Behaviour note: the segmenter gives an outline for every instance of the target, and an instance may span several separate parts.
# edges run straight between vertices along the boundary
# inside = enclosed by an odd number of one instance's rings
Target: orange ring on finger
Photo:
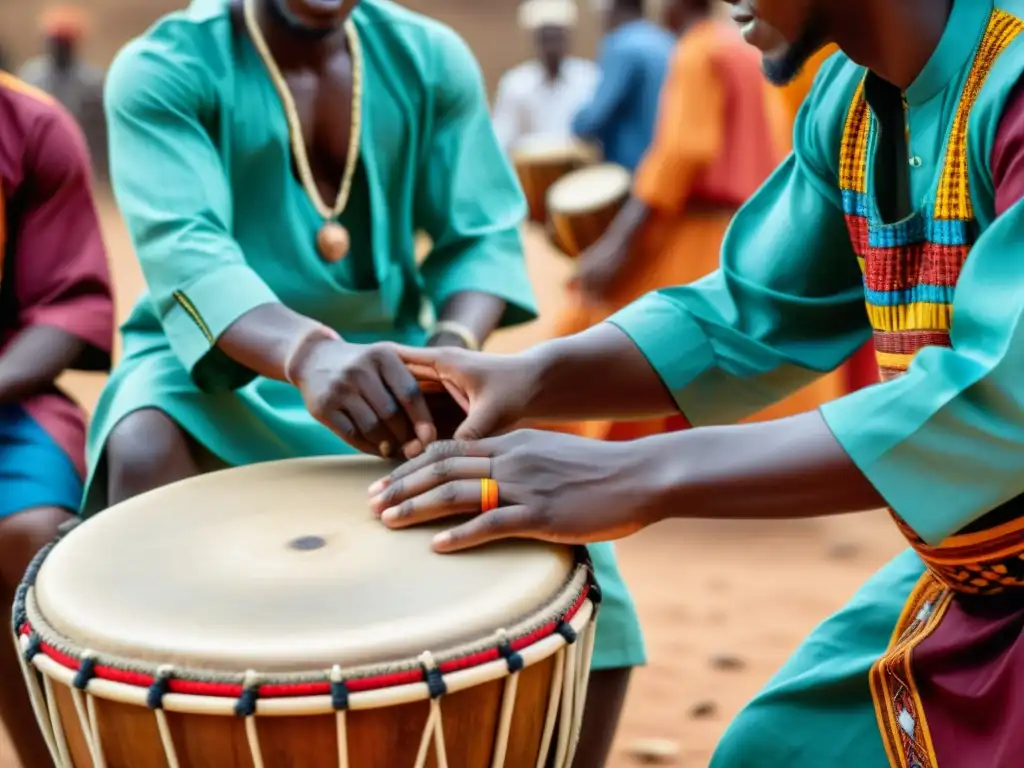
[[[498,507],[498,482],[489,478],[481,478],[481,511],[486,512],[490,511]]]

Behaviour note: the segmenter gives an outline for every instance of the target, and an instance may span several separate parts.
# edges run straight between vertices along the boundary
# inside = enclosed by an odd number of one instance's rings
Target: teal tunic
[[[110,132],[112,184],[149,288],[122,327],[123,355],[100,399],[89,438],[90,473],[84,505],[85,515],[102,508],[106,497],[103,449],[112,428],[130,412],[149,407],[164,411],[221,462],[228,465],[351,452],[350,447],[307,415],[299,391],[285,383],[258,377],[223,354],[214,343],[235,320],[259,305],[278,301],[360,343],[392,340],[413,345],[425,343],[433,312],[459,291],[483,291],[509,302],[503,325],[525,322],[537,314],[518,232],[526,207],[514,175],[494,138],[480,69],[466,44],[449,28],[385,0],[363,0],[353,13],[364,55],[362,142],[351,199],[341,219],[352,235],[352,252],[339,263],[324,263],[315,249],[315,236],[323,222],[293,171],[288,128],[278,95],[252,43],[232,22],[226,0],[196,0],[187,10],[167,16],[121,51],[109,71],[106,96]],[[609,545],[593,549],[599,577],[607,597],[597,642],[596,667],[626,666],[643,662],[643,645],[636,615]],[[421,267],[415,263],[414,232],[429,233],[435,246]]]
[[[847,112],[865,72],[840,53],[825,63],[795,126],[794,153],[739,213],[724,239],[720,270],[695,284],[652,293],[609,319],[633,339],[666,383],[686,417],[697,426],[732,422],[755,412],[839,366],[870,337],[864,282],[847,227],[840,181],[840,152]],[[997,60],[969,117],[966,150],[976,238],[952,295],[951,347],[929,347],[916,354],[904,375],[824,405],[820,411],[839,442],[892,508],[926,543],[936,544],[1022,492],[1021,468],[1024,464],[1024,410],[1021,406],[1024,377],[1024,201],[996,217],[989,159],[1003,106],[1024,69],[1023,34]],[[868,768],[888,766],[869,689],[868,669],[886,650],[907,597],[924,570],[920,558],[910,550],[877,573],[842,611],[821,624],[775,677],[730,726],[711,763],[712,768],[808,768],[821,765]],[[955,0],[948,26],[930,61],[905,93],[909,134],[909,186],[915,212],[930,220],[953,121],[976,52],[994,8],[1024,18],[1024,0]],[[868,161],[867,200],[875,200],[874,160]],[[872,158],[875,135],[867,147]]]

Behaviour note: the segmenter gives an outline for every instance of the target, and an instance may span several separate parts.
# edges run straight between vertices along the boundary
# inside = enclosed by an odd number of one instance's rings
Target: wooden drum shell
[[[629,195],[629,174],[625,169],[611,164],[606,164],[579,170],[563,177],[549,190],[547,204],[549,218],[547,232],[551,243],[563,253],[573,259],[599,241],[621,210]],[[576,205],[572,187],[584,184],[591,178],[599,178],[603,176],[608,179],[607,189],[599,190],[594,201],[584,205]]]
[[[336,457],[275,462],[214,473],[125,502],[66,532],[35,558],[17,598],[13,628],[36,717],[58,768],[538,768],[570,766],[582,720],[594,639],[596,590],[585,550],[521,542],[455,559],[429,554],[430,529],[395,538],[366,512],[339,516],[331,504],[351,486],[364,500],[369,479],[379,477],[383,461]],[[320,548],[303,552],[290,546],[296,532],[321,533]],[[210,583],[212,574],[237,572],[238,563],[250,571],[225,584]],[[282,513],[282,500],[302,487],[302,502]],[[211,538],[222,558],[203,566]],[[398,574],[386,583],[399,560],[417,580]],[[116,592],[127,573],[145,581]],[[308,603],[315,596],[314,612],[283,609]],[[194,583],[207,584],[207,595],[191,597]],[[157,550],[174,553],[163,564],[153,561]],[[200,520],[210,521],[199,537],[192,535]],[[371,585],[361,602],[356,590]],[[180,542],[167,534],[183,530]]]
[[[347,713],[348,758],[352,768],[402,768],[415,766],[430,707],[428,700],[391,707],[354,711]],[[445,696],[441,704],[448,767],[491,768],[506,677]],[[169,712],[165,713],[177,750],[179,768],[255,768],[250,752],[244,719],[231,716]],[[337,768],[339,764],[336,719],[334,713],[308,716],[259,717],[259,738],[265,767]],[[169,768],[154,715],[145,707],[97,697],[93,697],[106,768]],[[514,718],[504,764],[509,768],[534,768],[538,761],[547,710],[545,705],[556,664],[553,656],[524,670],[519,677]],[[69,686],[58,684],[51,686],[64,728],[73,768],[98,768],[92,760]],[[438,768],[437,756],[431,753],[424,764],[425,768]]]
[[[548,220],[547,196],[551,187],[566,175],[594,163],[597,157],[596,151],[586,145],[573,142],[557,142],[534,137],[512,152],[512,161],[527,202],[529,221],[544,225]]]

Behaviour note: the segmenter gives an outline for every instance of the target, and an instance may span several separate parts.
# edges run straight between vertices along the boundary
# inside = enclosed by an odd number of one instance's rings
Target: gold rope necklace
[[[350,137],[345,166],[339,190],[333,206],[328,206],[321,195],[313,175],[302,130],[302,125],[294,99],[285,79],[272,54],[256,17],[256,0],[244,0],[243,9],[247,31],[269,75],[281,102],[289,128],[290,142],[303,188],[319,214],[325,219],[325,223],[318,232],[316,239],[317,247],[323,259],[332,262],[338,261],[346,255],[350,246],[350,234],[336,219],[345,209],[349,200],[359,154],[362,123],[362,87],[363,65],[361,45],[356,26],[350,17],[344,24],[352,66],[352,96]]]

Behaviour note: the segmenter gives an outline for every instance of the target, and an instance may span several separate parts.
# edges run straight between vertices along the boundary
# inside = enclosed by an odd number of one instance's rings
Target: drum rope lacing
[[[102,684],[105,697],[135,703],[143,689],[142,700],[154,713],[168,768],[180,768],[180,762],[164,709],[164,698],[172,693],[177,671],[169,665],[158,666],[148,687],[98,678],[99,665],[117,665],[130,672],[131,668],[117,659],[102,657],[87,649],[77,654],[77,670],[68,665],[76,661],[73,647],[45,624],[34,603],[32,588],[43,561],[59,538],[35,557],[17,594],[13,616],[15,639],[22,651],[22,667],[40,727],[57,768],[73,767],[54,688],[54,676],[70,679],[71,694],[84,741],[95,768],[106,768],[91,683]],[[600,591],[592,579],[592,569],[588,560],[574,573],[560,593],[553,631],[539,641],[522,634],[522,624],[514,640],[504,628],[495,633],[493,647],[507,669],[491,768],[504,767],[511,732],[519,675],[528,664],[524,656],[547,640],[558,638],[564,643],[556,650],[537,768],[544,768],[553,745],[556,768],[568,768],[575,754],[586,699],[588,676],[594,645],[594,612],[600,603]],[[427,651],[419,657],[419,669],[431,705],[413,768],[424,768],[433,750],[438,768],[449,768],[444,737],[441,700],[450,690],[442,665]],[[233,707],[234,714],[245,719],[246,736],[254,768],[265,768],[258,730],[259,697],[263,678],[251,669],[242,676],[241,691]],[[337,665],[328,672],[330,708],[335,712],[339,768],[350,768],[346,716],[353,698],[343,670]],[[191,694],[173,694],[197,703],[218,698]],[[458,668],[448,676],[452,679],[465,672],[487,667],[491,662],[476,668]],[[130,693],[110,697],[110,688],[127,688]],[[177,711],[193,711],[179,705]],[[355,684],[361,678],[348,678]],[[180,671],[194,677],[189,670]]]

